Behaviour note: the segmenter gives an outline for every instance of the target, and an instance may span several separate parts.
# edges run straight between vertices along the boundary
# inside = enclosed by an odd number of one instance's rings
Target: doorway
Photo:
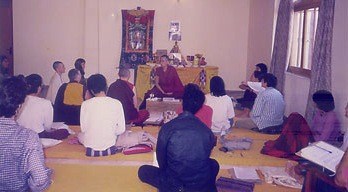
[[[14,70],[13,63],[13,27],[12,6],[12,0],[0,0],[0,55],[5,55],[8,59],[10,63],[9,70],[10,70],[10,74],[13,75]]]

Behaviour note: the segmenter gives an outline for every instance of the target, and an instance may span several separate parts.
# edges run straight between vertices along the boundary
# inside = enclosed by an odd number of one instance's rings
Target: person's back
[[[26,94],[26,84],[22,78],[16,77],[12,77],[3,81],[0,87],[0,166],[0,191],[44,191],[51,184],[50,176],[52,171],[45,166],[44,156],[41,142],[38,137],[38,134],[31,130],[18,125],[15,119],[16,114],[24,101]]]
[[[214,144],[214,136],[210,129],[196,117],[192,114],[188,112],[184,112],[177,117],[177,118],[162,126],[159,135],[159,142],[157,146],[157,154],[160,154],[162,150],[165,150],[167,154],[166,161],[167,164],[163,168],[168,177],[167,178],[168,185],[173,182],[179,181],[183,182],[187,190],[201,191],[208,190],[212,186],[211,179],[210,154]],[[162,158],[159,155],[158,158]],[[166,147],[165,149],[161,146]]]
[[[159,168],[152,166],[144,165],[139,168],[138,175],[140,180],[157,188],[161,191],[180,191],[203,192],[212,192],[216,191],[216,187],[215,183],[216,177],[219,171],[219,165],[217,161],[210,158],[210,155],[215,143],[215,138],[213,133],[204,123],[194,116],[204,103],[204,93],[196,86],[192,84],[188,84],[185,88],[182,105],[184,111],[178,117],[163,125],[160,130],[157,142],[156,152]]]
[[[39,139],[37,133],[23,127],[19,126],[13,121],[8,120],[0,118],[0,151],[1,155],[0,160],[0,191],[28,191],[29,188],[34,189],[41,189],[45,188],[50,184],[49,180],[48,175],[41,175],[37,178],[31,178],[34,176],[29,172],[32,167],[27,166],[28,161],[44,163],[44,159],[43,154],[42,147]],[[38,166],[39,170],[47,173],[50,172],[47,168]],[[35,179],[35,182],[39,182],[32,186],[30,182],[27,181],[28,178]]]
[[[133,92],[130,88],[126,81],[119,79],[118,79],[113,83],[111,84],[107,93],[107,96],[111,97],[120,101],[122,104],[124,111],[126,122],[127,122],[136,118],[138,113],[137,110],[134,105],[133,100],[134,93]]]
[[[205,95],[206,103],[206,105],[210,106],[213,110],[212,122],[212,126],[211,128],[214,133],[219,134],[225,135],[228,129],[230,129],[233,122],[233,119],[232,119],[235,115],[233,104],[231,99],[226,93],[224,82],[222,78],[218,76],[214,76],[210,81],[210,89],[211,93]]]
[[[81,131],[84,132],[84,146],[92,148],[95,150],[104,150],[116,144],[115,143],[118,135],[124,132],[125,127],[124,114],[123,116],[122,104],[118,100],[108,97],[94,97],[90,99],[85,101],[84,101],[81,107]]]
[[[217,97],[207,93],[206,98],[206,105],[210,106],[213,110],[212,123],[212,127],[213,132],[220,132],[229,129],[231,126],[229,119],[234,118],[235,114],[232,101],[230,97],[226,95]]]
[[[201,120],[204,124],[210,128],[212,127],[212,121],[213,109],[209,106],[204,104],[201,108],[195,115],[197,118]],[[183,111],[182,106],[181,106],[177,108],[175,112],[178,114],[181,114]]]
[[[53,108],[50,101],[45,99],[34,96],[28,95],[24,103],[21,111],[17,120],[18,123],[22,126],[30,129],[38,133],[51,128],[53,121]]]
[[[78,83],[81,79],[81,73],[76,69],[71,69],[68,73],[69,78],[70,82],[68,83],[64,83],[58,90],[54,105],[54,121],[62,121],[69,125],[80,125],[80,109],[86,92],[85,88],[82,84]]]
[[[116,153],[116,147],[115,145],[118,134],[119,135],[125,131],[125,122],[124,115],[121,103],[117,100],[106,96],[106,92],[107,86],[106,80],[104,76],[100,74],[96,74],[90,76],[87,81],[88,90],[95,96],[90,99],[83,102],[81,108],[81,132],[78,136],[79,140],[86,148],[86,156],[102,156],[111,155]]]
[[[267,87],[266,90],[260,92],[257,97],[255,101],[255,105],[256,104],[251,112],[251,119],[253,119],[258,128],[261,129],[268,127],[280,125],[283,123],[283,120],[285,108],[285,103],[283,97],[283,96],[279,91],[272,87]],[[263,104],[261,105],[258,104]]]

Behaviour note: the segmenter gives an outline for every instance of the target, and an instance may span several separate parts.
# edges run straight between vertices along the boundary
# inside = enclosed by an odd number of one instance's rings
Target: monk
[[[150,94],[153,94],[154,97],[162,98],[165,97],[173,97],[177,99],[181,99],[183,94],[184,88],[182,83],[177,73],[175,68],[169,65],[169,58],[167,55],[163,55],[160,59],[161,67],[156,68],[155,71],[155,86],[150,90],[146,93],[143,101],[139,108],[140,109],[145,109],[146,107],[146,99],[150,97]]]

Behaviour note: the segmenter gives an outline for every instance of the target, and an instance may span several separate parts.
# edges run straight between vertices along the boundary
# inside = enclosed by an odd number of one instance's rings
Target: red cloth
[[[213,111],[211,107],[204,104],[200,110],[194,115],[202,121],[202,122],[208,126],[208,128],[211,128],[212,124],[212,119]],[[176,113],[179,114],[183,112],[182,106],[180,107],[176,110]]]
[[[133,96],[134,98],[134,93],[130,86],[128,82],[120,79],[118,79],[113,83],[111,84],[108,90],[107,95],[108,96],[115,99],[119,100],[122,104],[123,109],[124,111],[126,123],[132,119],[136,119],[138,116],[138,112],[134,105]]]
[[[308,146],[309,142],[313,142],[314,141],[312,133],[306,121],[300,114],[296,113],[291,113],[287,120],[283,129],[280,136],[275,140],[270,140],[265,142],[264,146],[261,151],[262,154],[283,158],[291,159],[292,160],[297,160],[301,158],[294,154],[303,148]]]
[[[146,110],[140,110],[139,109],[138,114],[137,118],[136,118],[132,120],[129,121],[133,123],[136,125],[140,125],[141,124],[148,119],[150,115],[148,111]]]
[[[182,83],[177,73],[175,68],[171,66],[168,66],[166,71],[163,70],[163,67],[160,67],[156,68],[155,75],[159,77],[159,85],[165,93],[174,93],[171,95],[166,95],[164,94],[155,86],[150,90],[146,93],[145,97],[150,94],[153,93],[155,97],[161,97],[159,98],[167,97],[182,98],[183,92],[184,92],[184,88]]]

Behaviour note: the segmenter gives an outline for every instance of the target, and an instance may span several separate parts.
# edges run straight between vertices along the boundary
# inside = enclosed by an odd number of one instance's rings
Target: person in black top
[[[138,175],[141,181],[149,184],[159,189],[159,191],[173,191],[208,192],[217,191],[215,184],[216,177],[219,171],[219,165],[217,161],[210,158],[210,155],[215,143],[214,135],[211,130],[194,115],[202,106],[204,102],[204,93],[197,89],[189,83],[185,88],[183,99],[183,112],[178,117],[163,125],[159,133],[156,150],[158,164],[159,168],[153,166],[145,165],[141,166],[138,171]]]

